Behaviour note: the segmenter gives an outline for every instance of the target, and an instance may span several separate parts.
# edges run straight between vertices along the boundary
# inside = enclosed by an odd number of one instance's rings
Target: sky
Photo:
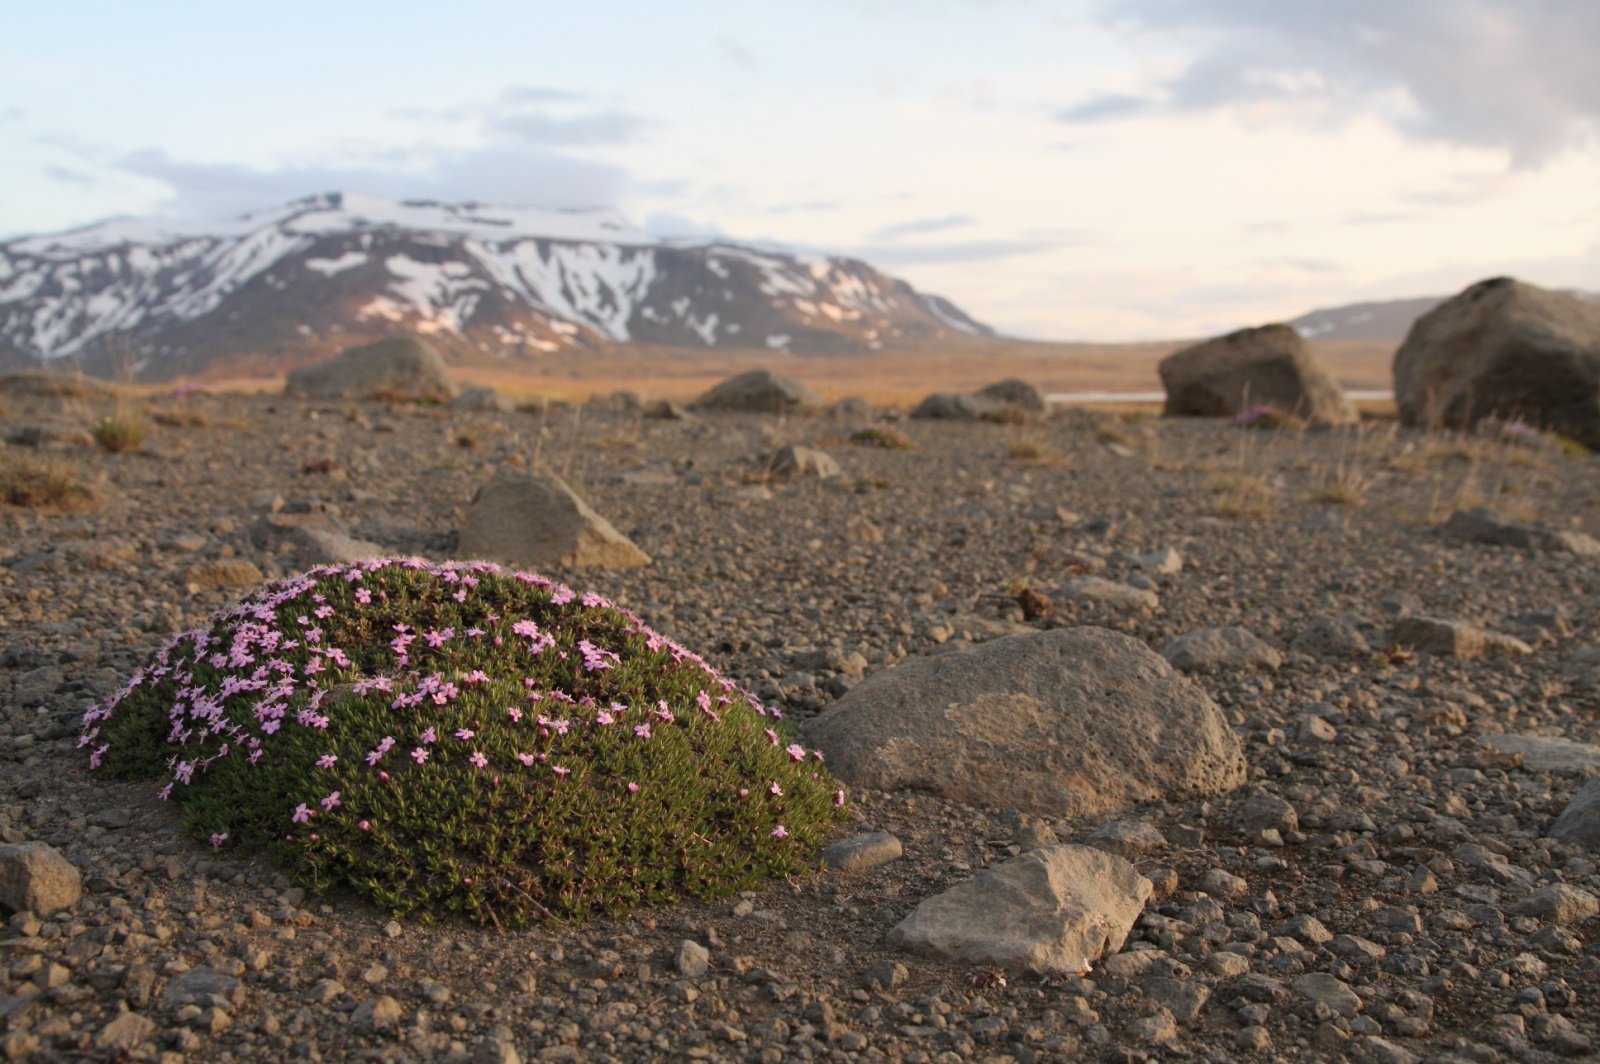
[[[1600,10],[1595,0],[695,0],[662,2],[490,0],[243,4],[0,0],[0,238],[61,229],[116,215],[227,216],[325,190],[510,205],[617,207],[653,234],[765,241],[865,259],[1014,336],[1066,341],[1200,336],[1347,302],[1447,293],[1505,272],[1545,286],[1600,290]]]

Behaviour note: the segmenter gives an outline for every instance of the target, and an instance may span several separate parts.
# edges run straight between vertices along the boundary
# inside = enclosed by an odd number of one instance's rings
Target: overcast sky
[[[1354,300],[1452,292],[1481,277],[1509,272],[1540,284],[1600,289],[1600,10],[1598,0],[951,0],[678,0],[671,2],[492,0],[240,3],[0,1],[0,236],[54,230],[118,214],[224,215],[326,190],[510,204],[618,207],[650,231],[772,241],[863,257],[1012,334],[1057,340],[1196,336]]]

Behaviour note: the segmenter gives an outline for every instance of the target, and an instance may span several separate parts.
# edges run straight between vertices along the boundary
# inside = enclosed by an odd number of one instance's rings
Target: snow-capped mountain
[[[213,370],[278,371],[364,339],[404,330],[423,334],[456,356],[512,358],[632,342],[684,347],[773,349],[799,354],[863,352],[957,334],[988,335],[992,332],[940,297],[926,295],[856,259],[805,256],[720,242],[664,242],[651,238],[611,211],[565,211],[392,201],[334,193],[294,201],[281,208],[205,226],[119,219],[59,234],[24,237],[0,243],[0,366],[54,364],[156,380]]]

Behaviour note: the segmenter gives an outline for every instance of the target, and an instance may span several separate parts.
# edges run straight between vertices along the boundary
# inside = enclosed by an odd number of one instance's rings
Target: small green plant
[[[129,410],[119,410],[96,420],[93,429],[93,436],[97,444],[106,452],[116,454],[138,449],[145,440],[146,430],[143,420]]]
[[[1361,505],[1364,501],[1373,480],[1358,467],[1341,461],[1312,487],[1312,496],[1318,501],[1338,505]]]
[[[1268,406],[1254,406],[1242,412],[1231,419],[1230,423],[1237,427],[1262,430],[1283,429],[1300,429],[1305,427],[1304,421],[1293,415]]]
[[[80,478],[72,466],[48,459],[13,455],[0,462],[0,495],[9,505],[33,508],[72,508],[93,501],[93,492]]]
[[[598,596],[486,563],[432,565],[418,560],[377,560],[346,568],[322,568],[263,589],[163,648],[111,701],[86,713],[81,740],[94,768],[125,778],[170,777],[160,795],[184,806],[188,828],[218,848],[265,849],[313,889],[348,886],[394,914],[454,912],[503,926],[556,917],[610,914],[682,897],[715,898],[808,868],[846,799],[816,755],[793,742],[778,714],[715,673],[702,659]]]
[[[857,445],[907,451],[916,449],[916,445],[903,431],[891,426],[876,424],[869,424],[854,432],[849,437],[849,441]]]

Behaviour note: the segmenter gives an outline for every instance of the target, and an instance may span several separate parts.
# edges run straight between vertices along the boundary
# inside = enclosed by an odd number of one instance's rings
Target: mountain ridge
[[[992,336],[994,332],[941,297],[923,293],[860,260],[765,249],[725,240],[662,240],[639,231],[613,210],[563,211],[410,201],[328,193],[206,226],[130,218],[0,242],[0,366],[25,369],[47,364],[149,380],[222,372],[233,364],[267,362],[288,369],[355,342],[403,331],[419,333],[458,358],[529,358],[633,342],[714,349],[772,350],[798,355],[859,353],[953,335]]]

